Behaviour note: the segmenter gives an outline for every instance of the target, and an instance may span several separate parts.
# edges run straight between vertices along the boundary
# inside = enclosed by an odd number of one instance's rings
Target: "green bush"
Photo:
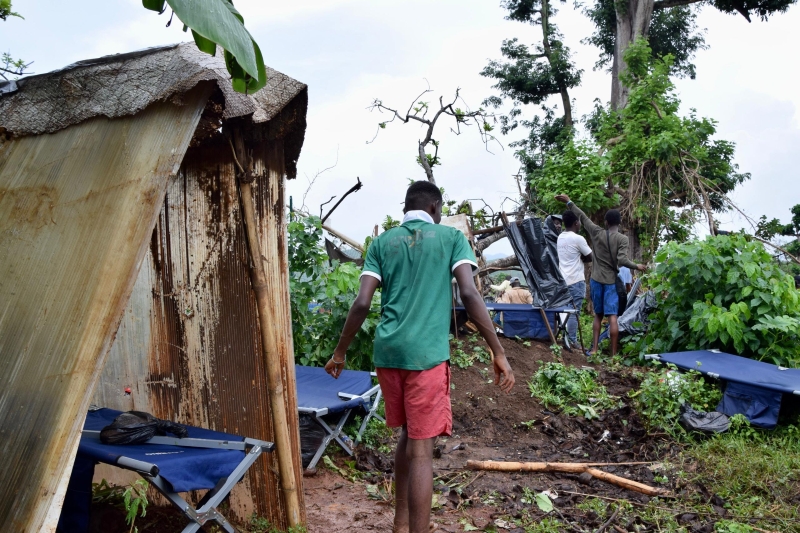
[[[573,416],[581,415],[588,419],[597,418],[602,411],[617,405],[615,397],[609,395],[605,387],[598,382],[598,376],[596,371],[590,368],[578,368],[554,362],[543,363],[541,368],[534,374],[528,384],[531,395],[539,400],[547,409],[554,408],[559,409],[565,414]]]
[[[679,374],[675,365],[667,365],[669,367],[647,372],[638,390],[629,392],[629,396],[633,399],[635,408],[648,429],[658,428],[673,434],[684,432],[678,424],[681,404],[687,403],[697,410],[707,412],[715,409],[721,398],[721,393],[718,387],[713,383],[707,383],[701,374],[695,371]]]
[[[359,290],[360,268],[352,263],[335,263],[331,268],[327,263],[328,259],[321,244],[322,230],[320,220],[315,217],[297,217],[289,223],[289,253],[290,287],[295,358],[296,363],[309,366],[323,366],[331,356],[336,346],[349,309]],[[375,330],[379,321],[380,293],[376,292],[370,312],[348,350],[347,369],[372,370],[372,349]],[[308,304],[318,304],[311,309]]]
[[[652,280],[655,293],[661,295],[658,310],[652,315],[649,332],[638,344],[641,353],[654,352],[658,353],[699,349],[718,349],[784,366],[800,367],[800,297],[790,276],[782,271],[760,243],[749,241],[742,235],[712,237],[680,244],[672,242],[666,244],[656,256],[658,266]]]

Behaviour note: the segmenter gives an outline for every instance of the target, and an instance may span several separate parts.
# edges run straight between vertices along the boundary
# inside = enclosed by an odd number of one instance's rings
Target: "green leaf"
[[[217,47],[216,43],[204,37],[196,32],[197,31],[192,30],[192,34],[196,45],[199,50],[208,54],[215,57]]]
[[[253,45],[253,39],[245,28],[240,18],[227,0],[166,0],[169,5],[182,22],[207,39],[217,43],[234,57],[242,69],[253,77],[257,77],[259,73],[259,68],[256,51]]]
[[[553,504],[551,500],[548,495],[543,492],[536,494],[535,500],[538,507],[542,512],[547,513],[551,512],[554,508]]]
[[[164,11],[165,7],[166,0],[142,0],[142,4],[144,8],[161,13]]]

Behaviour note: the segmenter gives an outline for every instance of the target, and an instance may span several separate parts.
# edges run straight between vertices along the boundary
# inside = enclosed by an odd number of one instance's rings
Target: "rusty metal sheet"
[[[57,517],[60,506],[56,493],[63,491],[90,397],[128,300],[159,211],[168,177],[177,172],[211,89],[203,85],[186,94],[181,106],[166,103],[154,104],[137,115],[118,119],[94,118],[52,134],[11,139],[0,145],[0,386],[0,519],[4,531],[37,531]]]
[[[94,403],[114,408],[144,410],[162,418],[272,441],[273,433],[265,363],[262,356],[257,310],[249,272],[249,257],[230,148],[227,144],[190,147],[178,174],[169,181],[165,199],[133,292],[95,393]],[[256,142],[252,149],[260,172],[255,185],[264,255],[285,273],[270,279],[286,316],[272,329],[281,339],[286,365],[293,372],[284,376],[289,410],[297,429],[293,358],[288,293],[283,139]],[[232,515],[243,521],[255,512],[280,528],[286,527],[276,460],[267,454],[250,469],[243,482],[237,485],[229,499]],[[300,474],[299,433],[292,438]],[[106,470],[101,475],[113,475],[111,482],[125,479]]]

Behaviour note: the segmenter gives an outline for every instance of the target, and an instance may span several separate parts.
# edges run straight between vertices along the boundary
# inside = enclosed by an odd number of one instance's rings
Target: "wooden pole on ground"
[[[243,216],[252,263],[251,278],[257,304],[263,357],[265,359],[271,411],[281,487],[286,505],[287,522],[290,527],[301,525],[301,516],[288,421],[285,403],[281,363],[277,355],[275,336],[270,334],[269,329],[274,321],[271,317],[273,307],[267,289],[267,278],[262,257],[260,241],[258,237],[251,181],[242,163],[249,166],[243,137],[234,129],[232,146],[234,159],[240,174],[239,185]]]
[[[466,465],[468,469],[509,472],[537,472],[588,473],[596,478],[619,486],[623,488],[645,494],[649,496],[664,496],[670,494],[667,490],[653,487],[599,470],[592,466],[617,466],[622,463],[562,463],[482,461],[469,460]],[[631,464],[650,464],[648,463],[627,463]]]

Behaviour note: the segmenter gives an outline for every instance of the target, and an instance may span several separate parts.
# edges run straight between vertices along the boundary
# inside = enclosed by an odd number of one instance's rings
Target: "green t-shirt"
[[[375,367],[415,370],[427,370],[449,359],[449,331],[452,301],[451,282],[453,268],[467,262],[477,269],[475,257],[465,236],[455,228],[429,223],[422,220],[411,220],[385,232],[372,242],[368,250],[362,274],[378,278],[382,285],[381,302],[381,320],[376,330],[373,355]]]

